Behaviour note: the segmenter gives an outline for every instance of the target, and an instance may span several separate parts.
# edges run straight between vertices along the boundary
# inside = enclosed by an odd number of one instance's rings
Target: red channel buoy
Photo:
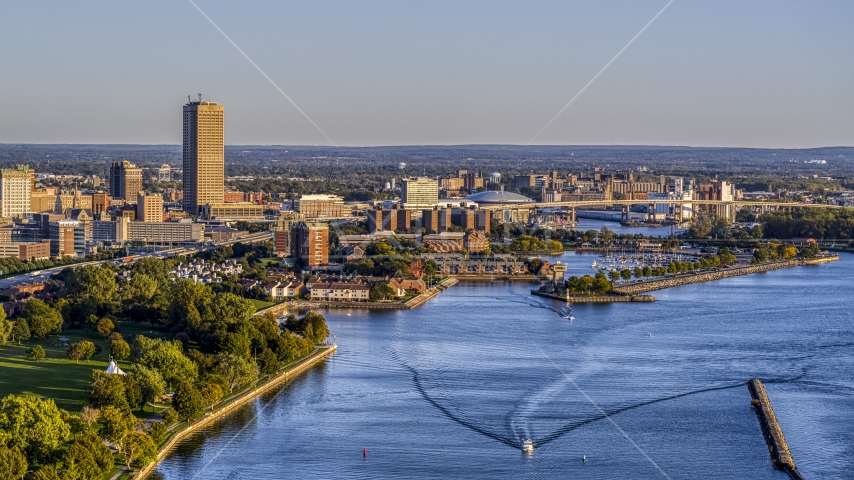
[[[367,452],[365,447],[363,450],[363,457],[366,457]]]

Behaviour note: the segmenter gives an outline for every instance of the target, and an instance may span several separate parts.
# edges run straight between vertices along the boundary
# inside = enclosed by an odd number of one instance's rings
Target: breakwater
[[[570,303],[615,303],[638,302],[644,303],[657,301],[655,297],[651,295],[601,295],[597,296],[569,296]],[[541,292],[537,290],[530,291],[534,295],[562,301],[566,300],[566,297],[557,294]]]
[[[273,377],[268,378],[263,384],[256,383],[253,388],[238,396],[229,400],[226,405],[218,406],[217,410],[206,413],[204,417],[192,422],[172,435],[166,443],[159,449],[156,460],[136,472],[133,477],[138,480],[149,476],[163,457],[184,438],[191,435],[199,429],[219,419],[245,404],[260,394],[268,391],[289,379],[313,366],[337,350],[337,345],[331,345],[317,348],[313,353],[284,367],[282,371]]]
[[[778,423],[766,391],[761,381],[754,377],[747,384],[752,398],[751,402],[758,418],[763,435],[767,443],[773,464],[776,469],[785,471],[794,480],[804,480],[798,471],[787,445],[782,431]]]
[[[722,268],[717,270],[692,274],[680,274],[657,279],[626,283],[616,286],[612,291],[624,295],[635,295],[651,291],[674,287],[683,285],[706,282],[735,276],[751,274],[804,265],[804,260],[789,260],[779,262],[756,265],[750,265],[738,267]]]

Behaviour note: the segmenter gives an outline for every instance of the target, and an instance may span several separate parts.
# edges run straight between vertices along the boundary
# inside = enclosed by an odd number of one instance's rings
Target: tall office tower
[[[327,223],[315,222],[295,222],[291,228],[291,257],[295,257],[302,260],[303,267],[308,267],[328,264],[328,248],[329,232]]]
[[[429,208],[435,206],[438,202],[438,181],[427,177],[412,178],[403,179],[401,193],[401,204],[407,208]]]
[[[195,102],[191,101],[183,107],[183,207],[185,212],[195,215],[199,215],[199,207],[209,204],[214,205],[222,204],[224,200],[224,107],[215,102],[203,101],[199,100]]]
[[[16,168],[4,169],[0,169],[0,216],[6,218],[14,216],[18,217],[22,217],[24,213],[29,213],[31,205],[30,203],[32,186],[29,166],[20,165]]]
[[[144,222],[163,222],[163,197],[158,194],[153,194],[147,195],[141,192],[137,196],[137,209],[136,216],[137,220]]]
[[[137,197],[138,192],[142,190],[142,169],[127,161],[112,162],[110,169],[110,195],[115,199],[121,199],[130,202],[135,202]]]

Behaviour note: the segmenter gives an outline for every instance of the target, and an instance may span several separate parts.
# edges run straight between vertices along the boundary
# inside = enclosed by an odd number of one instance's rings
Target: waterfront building
[[[431,208],[438,203],[438,184],[437,180],[425,177],[420,177],[416,178],[405,178],[402,180],[401,195],[401,203],[404,208],[413,209]]]
[[[301,259],[304,267],[310,267],[328,264],[329,248],[329,231],[326,223],[318,222],[295,222],[291,228],[291,257],[297,258]]]
[[[223,203],[224,183],[224,107],[212,101],[204,101],[188,102],[183,108],[183,207],[186,212],[198,216],[200,207],[207,204],[216,205]]]
[[[0,217],[6,218],[15,217],[21,217],[26,213],[31,213],[31,195],[33,187],[33,179],[32,172],[27,165],[20,165],[15,168],[8,168],[0,169]]]
[[[366,302],[369,300],[371,285],[365,283],[343,282],[320,282],[318,283],[307,283],[307,288],[310,284],[310,297],[312,301],[331,301],[354,302]]]
[[[137,197],[136,212],[136,217],[139,221],[148,222],[163,222],[163,199],[161,195],[157,194],[144,194],[143,192],[139,192]]]
[[[138,167],[129,161],[121,161],[119,162],[112,162],[110,169],[110,195],[116,199],[121,199],[127,202],[136,202],[138,192],[142,190],[142,168]]]

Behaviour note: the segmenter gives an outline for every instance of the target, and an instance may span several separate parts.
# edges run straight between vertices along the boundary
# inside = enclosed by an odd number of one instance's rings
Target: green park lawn
[[[82,330],[70,330],[49,337],[43,341],[29,340],[19,345],[11,340],[4,345],[0,345],[0,399],[10,394],[23,395],[33,395],[54,400],[58,407],[73,412],[79,412],[86,403],[92,369],[105,370],[108,363],[109,349],[104,338],[96,332],[86,332]],[[72,342],[88,340],[101,347],[102,351],[90,360],[81,359],[79,363],[66,359],[66,347],[52,346],[61,337],[66,337]],[[129,342],[138,334],[149,334],[148,324],[126,324],[122,323],[118,329]],[[26,350],[37,344],[42,345],[47,357],[37,362],[26,357]],[[122,362],[119,367],[128,368],[128,362]]]
[[[261,300],[253,299],[248,299],[255,305],[256,311],[258,311],[272,306],[276,304],[273,302],[269,302]]]

